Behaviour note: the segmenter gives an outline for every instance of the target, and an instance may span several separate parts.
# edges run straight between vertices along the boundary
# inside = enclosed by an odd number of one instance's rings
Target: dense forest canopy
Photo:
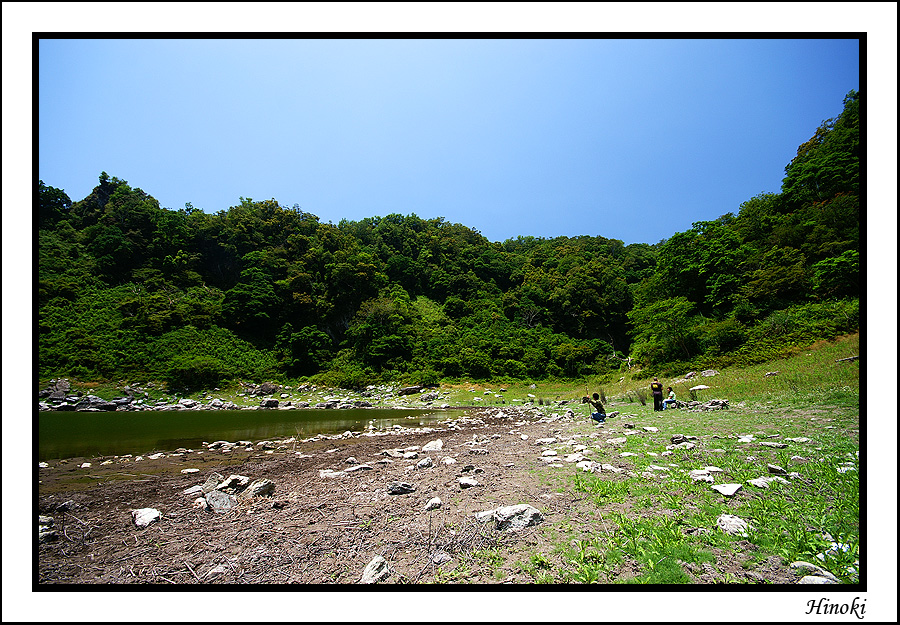
[[[74,203],[63,190],[37,183],[39,375],[99,379],[157,379],[179,387],[208,388],[230,379],[309,378],[337,386],[360,386],[384,379],[432,383],[445,379],[541,379],[552,377],[610,376],[629,366],[655,371],[765,360],[790,346],[855,330],[859,327],[859,93],[851,90],[838,117],[824,121],[787,166],[780,193],[762,193],[715,220],[699,222],[657,244],[630,244],[598,236],[542,238],[521,237],[494,244],[464,225],[400,214],[327,224],[296,206],[242,198],[239,205],[211,214],[192,208],[164,209],[150,194],[104,172],[90,195]]]

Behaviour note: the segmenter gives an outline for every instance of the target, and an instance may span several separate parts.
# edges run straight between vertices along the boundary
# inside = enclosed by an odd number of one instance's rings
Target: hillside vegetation
[[[464,225],[400,214],[327,224],[296,206],[242,198],[239,204],[211,215],[188,204],[182,209],[163,208],[150,194],[104,172],[90,195],[74,203],[63,191],[40,181],[37,196],[39,378],[66,376],[82,380],[158,380],[178,388],[207,388],[236,379],[307,379],[332,386],[357,387],[385,380],[431,383],[459,380],[617,379],[629,368],[662,375],[715,366],[749,365],[780,357],[800,346],[859,330],[859,94],[851,90],[838,117],[823,122],[786,167],[781,192],[759,194],[715,220],[701,222],[656,244],[630,244],[600,236],[542,238],[520,237],[495,244]]]

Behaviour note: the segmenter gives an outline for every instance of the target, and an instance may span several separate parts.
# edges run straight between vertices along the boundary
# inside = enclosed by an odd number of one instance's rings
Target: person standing
[[[652,393],[654,404],[654,411],[659,411],[663,410],[662,404],[663,398],[663,388],[662,384],[658,380],[658,378],[654,377],[650,387]]]
[[[667,398],[663,402],[663,409],[674,408],[676,407],[676,395],[672,387],[667,387],[668,394]]]

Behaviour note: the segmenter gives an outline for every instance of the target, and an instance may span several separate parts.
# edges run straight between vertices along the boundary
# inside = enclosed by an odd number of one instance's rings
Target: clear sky
[[[496,242],[519,236],[599,235],[632,243],[655,243],[700,221],[737,211],[741,203],[762,192],[779,192],[785,166],[823,120],[840,114],[846,92],[860,89],[859,41],[852,39],[506,38],[502,39],[47,39],[39,43],[39,177],[77,201],[89,194],[102,170],[150,193],[165,207],[180,209],[188,202],[211,213],[239,204],[241,196],[299,206],[326,222],[402,213],[463,223]]]

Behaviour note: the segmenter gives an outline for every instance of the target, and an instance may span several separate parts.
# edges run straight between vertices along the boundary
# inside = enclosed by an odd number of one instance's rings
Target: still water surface
[[[42,412],[37,415],[39,460],[110,455],[139,454],[174,450],[180,447],[202,449],[202,442],[249,440],[254,442],[269,439],[294,436],[299,439],[321,434],[339,434],[348,430],[358,432],[371,428],[382,430],[397,424],[409,427],[432,425],[462,416],[466,410],[444,410],[440,411],[388,409],[323,410],[306,409],[302,410],[164,411],[118,412]]]

